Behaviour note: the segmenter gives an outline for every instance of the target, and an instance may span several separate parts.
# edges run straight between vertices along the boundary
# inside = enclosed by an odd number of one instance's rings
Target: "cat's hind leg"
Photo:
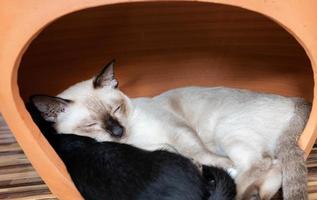
[[[236,178],[237,188],[237,200],[255,199],[261,195],[260,189],[259,185],[255,184],[259,179],[265,175],[272,165],[272,158],[269,156],[264,156],[261,149],[256,148],[255,144],[250,144],[240,141],[232,140],[229,142],[225,143],[225,152],[234,163],[236,167],[238,174]]]
[[[262,197],[261,190],[261,186],[264,179],[263,178],[265,175],[269,170],[271,166],[271,159],[267,158],[262,159],[264,160],[260,160],[255,163],[253,163],[249,169],[239,174],[236,180],[238,193],[237,198],[239,200],[245,200],[256,199],[258,198],[263,199]],[[275,194],[274,192],[273,195]]]
[[[253,199],[270,200],[277,192],[281,186],[282,182],[282,173],[281,166],[275,159],[272,164],[270,169],[263,173],[255,182],[248,186],[248,187],[244,192],[243,194],[239,196],[239,199],[248,200]],[[259,173],[255,173],[253,176],[258,174]],[[252,176],[252,174],[247,174],[245,175],[250,175]]]
[[[278,160],[274,160],[271,168],[265,175],[262,179],[260,179],[261,182],[259,183],[260,187],[260,195],[261,199],[266,200],[268,200],[272,198],[278,191],[281,187],[282,183],[282,168],[280,163]]]

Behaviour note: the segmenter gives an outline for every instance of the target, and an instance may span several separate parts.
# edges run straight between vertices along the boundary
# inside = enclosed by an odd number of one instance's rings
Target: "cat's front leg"
[[[204,165],[212,165],[224,168],[225,169],[233,168],[234,166],[234,165],[233,161],[226,157],[220,156],[217,155],[210,152],[201,152],[197,154],[196,154],[194,159]]]
[[[228,171],[228,172],[232,171],[233,174],[234,172],[234,163],[229,158],[222,156],[217,155],[209,151],[204,146],[204,145],[200,139],[192,128],[184,125],[185,126],[179,127],[178,128],[178,136],[176,140],[175,137],[173,141],[175,145],[176,146],[177,146],[180,153],[185,156],[194,159],[197,163],[198,161],[201,165],[214,166],[220,167]]]
[[[237,175],[237,171],[235,168],[233,161],[226,157],[221,156],[214,154],[210,152],[201,152],[197,154],[196,154],[193,159],[197,162],[201,164],[201,165],[214,166],[220,167],[224,169],[229,173],[231,177],[235,178]]]

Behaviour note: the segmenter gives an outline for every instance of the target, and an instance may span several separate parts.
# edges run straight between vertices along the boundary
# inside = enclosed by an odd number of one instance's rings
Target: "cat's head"
[[[129,117],[133,110],[131,102],[128,97],[123,94],[118,88],[118,83],[114,75],[114,60],[105,66],[103,70],[96,76],[91,79],[78,83],[70,87],[55,97],[43,95],[36,95],[30,98],[33,104],[39,111],[45,120],[54,124],[54,127],[58,133],[70,134],[74,134],[91,137],[99,141],[117,141],[126,137],[126,128]]]

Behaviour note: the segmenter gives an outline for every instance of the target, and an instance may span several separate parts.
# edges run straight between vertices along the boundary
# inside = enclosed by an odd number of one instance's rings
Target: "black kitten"
[[[54,129],[45,121],[41,117],[39,113],[33,105],[29,103],[28,107],[33,119],[38,125],[42,132],[64,162],[71,177],[76,186],[82,195],[86,200],[103,200],[107,199],[112,200],[233,200],[236,194],[235,184],[232,178],[223,170],[218,168],[203,166],[203,177],[200,173],[196,166],[188,159],[180,155],[161,150],[151,152],[139,149],[130,145],[111,142],[98,142],[91,138],[70,134],[56,134]]]

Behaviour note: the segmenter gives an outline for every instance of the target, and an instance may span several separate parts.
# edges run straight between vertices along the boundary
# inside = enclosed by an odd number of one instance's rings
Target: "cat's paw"
[[[232,168],[228,168],[227,170],[226,168],[226,172],[231,176],[231,178],[235,179],[237,177],[238,173],[238,171],[236,169]]]
[[[199,162],[193,159],[191,159],[192,163],[197,167],[200,173],[202,173],[203,165]]]
[[[233,161],[229,160],[231,159],[225,158],[218,158],[215,162],[214,160],[214,165],[221,167],[227,170],[230,169],[234,169],[234,165]]]
[[[212,154],[204,154],[197,157],[196,157],[195,161],[196,159],[200,164],[208,166],[216,166],[222,168],[226,170],[231,168],[235,168],[233,161],[226,157],[224,157]]]

